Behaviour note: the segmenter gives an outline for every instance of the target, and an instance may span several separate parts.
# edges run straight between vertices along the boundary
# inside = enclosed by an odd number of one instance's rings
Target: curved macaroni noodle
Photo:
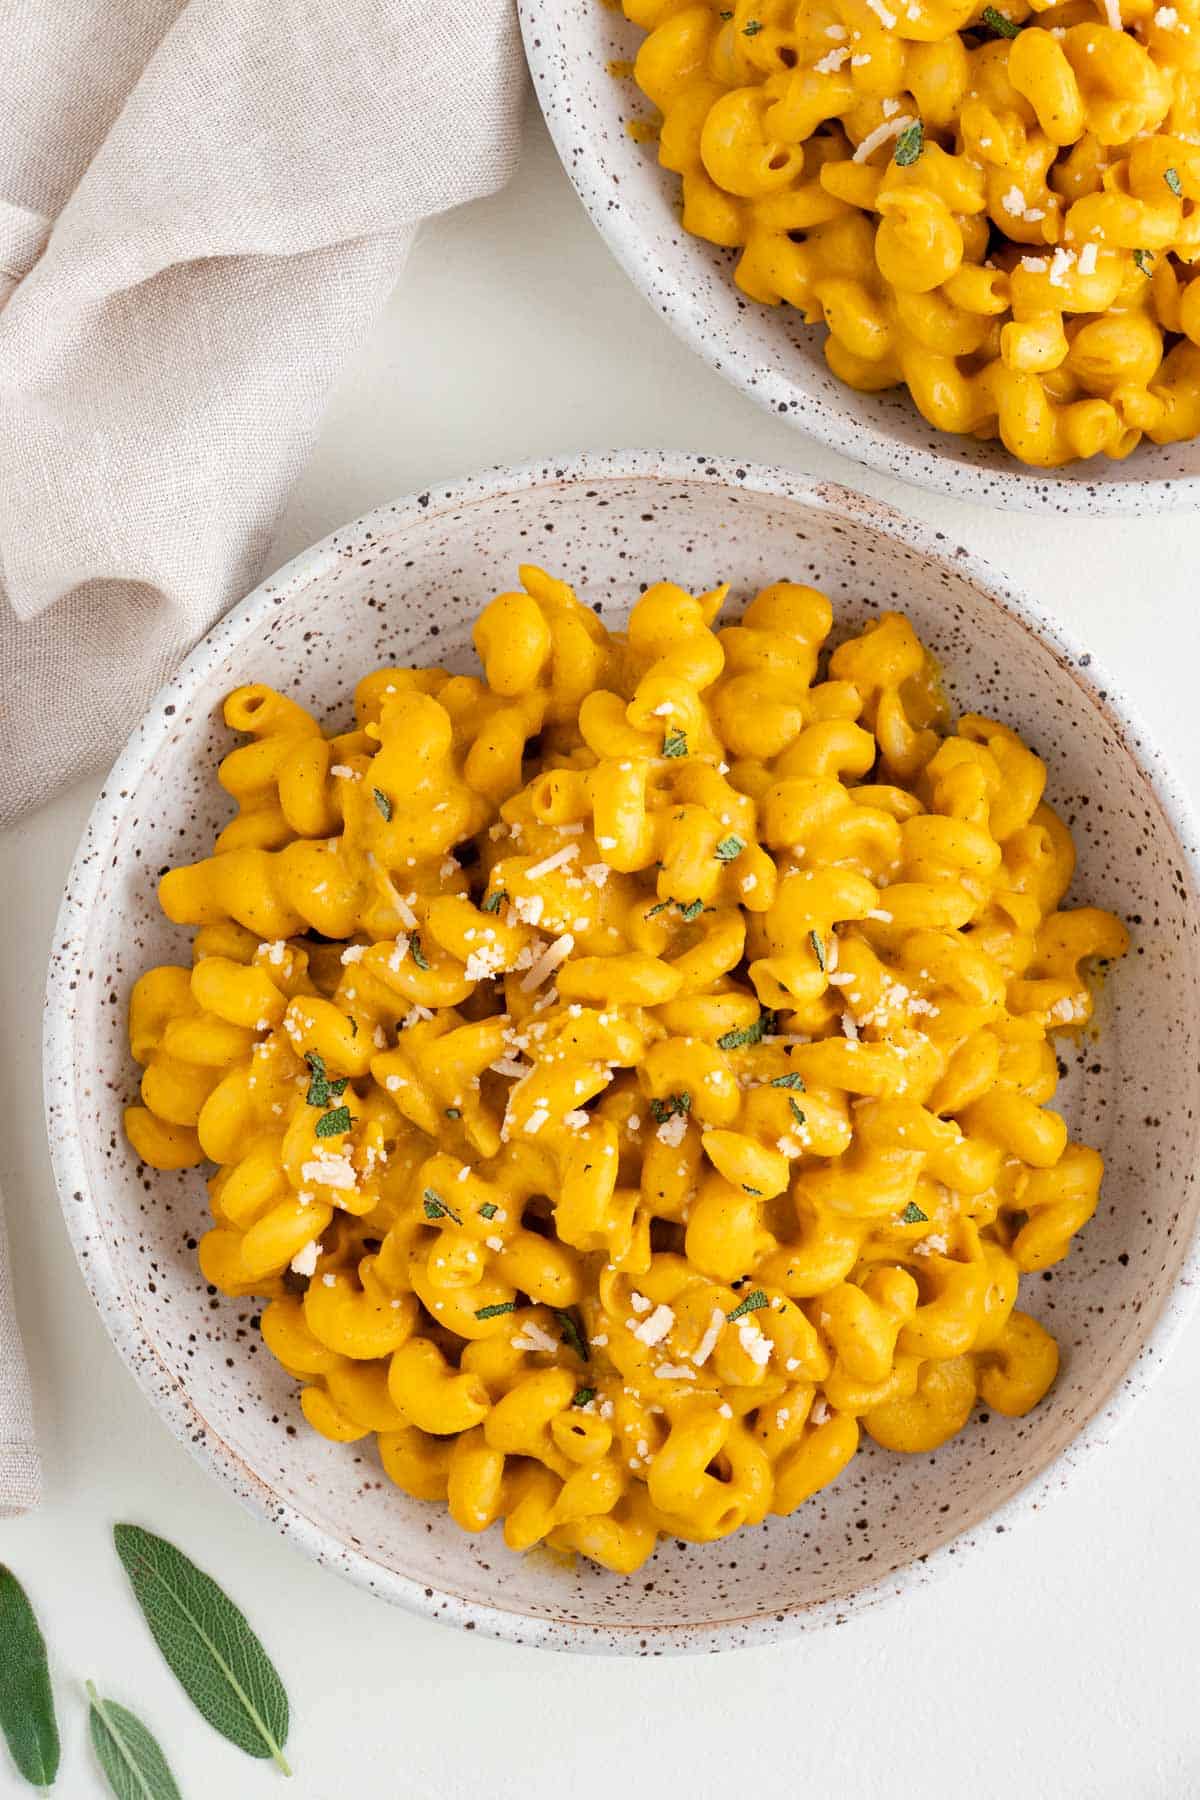
[[[1022,462],[1046,468],[1101,454],[1121,459],[1144,437],[1163,445],[1200,434],[1200,210],[1200,1],[1040,0],[804,0],[623,0],[626,15],[648,32],[634,65],[637,84],[660,111],[659,161],[682,178],[682,224],[693,234],[740,252],[734,279],[748,297],[770,306],[785,301],[828,329],[824,353],[835,376],[863,392],[905,385],[923,417],[940,430],[999,439]]]
[[[125,1123],[137,1155],[158,1169],[215,1163],[201,1269],[225,1293],[264,1295],[263,1338],[298,1383],[307,1422],[335,1443],[376,1435],[387,1475],[474,1533],[500,1519],[513,1549],[545,1542],[629,1573],[665,1533],[704,1543],[796,1507],[839,1474],[865,1432],[893,1450],[927,1451],[961,1428],[976,1401],[1010,1415],[1032,1408],[1055,1379],[1057,1346],[1016,1304],[1020,1275],[1059,1261],[1097,1204],[1102,1162],[1049,1107],[1058,1080],[1053,1036],[1080,1031],[1093,1014],[1084,964],[1121,955],[1127,934],[1109,913],[1061,907],[1074,867],[1070,836],[1043,799],[1045,767],[1005,725],[969,714],[951,730],[933,663],[902,615],[886,612],[824,659],[832,607],[813,589],[780,580],[755,595],[738,624],[717,626],[725,588],[697,596],[656,582],[612,635],[565,584],[530,566],[475,626],[485,677],[385,668],[358,684],[354,729],[326,738],[303,709],[261,685],[232,693],[224,715],[248,740],[220,765],[239,810],[210,858],[164,875],[159,896],[170,919],[196,927],[193,966],[150,969],[132,990],[129,1042],[145,1074]]]

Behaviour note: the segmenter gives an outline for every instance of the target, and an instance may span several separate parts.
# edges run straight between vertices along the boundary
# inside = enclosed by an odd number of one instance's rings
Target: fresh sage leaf
[[[761,1289],[755,1289],[733,1309],[725,1316],[729,1322],[735,1322],[753,1312],[767,1307],[769,1303],[765,1292]]]
[[[462,1218],[435,1190],[426,1188],[423,1197],[423,1206],[425,1217],[431,1221],[438,1221],[448,1216],[455,1224],[462,1227]]]
[[[589,1347],[574,1313],[568,1309],[555,1309],[555,1317],[563,1331],[563,1342],[584,1362],[590,1361]]]
[[[691,1094],[685,1091],[672,1094],[665,1098],[653,1098],[650,1102],[650,1111],[656,1124],[663,1124],[676,1115],[686,1116],[691,1112]]]
[[[23,1588],[9,1569],[0,1564],[0,1725],[18,1771],[33,1787],[48,1788],[53,1784],[59,1767],[60,1748],[44,1638]]]
[[[142,1721],[118,1703],[100,1696],[91,1681],[85,1683],[90,1702],[89,1727],[92,1744],[112,1792],[120,1800],[182,1800],[181,1794],[159,1745]]]
[[[310,1070],[310,1082],[306,1094],[306,1104],[316,1107],[325,1107],[328,1099],[328,1082],[326,1068],[323,1057],[318,1052],[309,1052],[304,1056]]]
[[[983,7],[982,20],[997,36],[1012,39],[1020,34],[1022,26],[990,5]]]
[[[315,1135],[319,1138],[325,1138],[336,1135],[343,1135],[351,1129],[353,1120],[348,1106],[344,1104],[322,1115],[315,1125]]]
[[[123,1522],[114,1527],[115,1544],[142,1611],[163,1656],[199,1711],[212,1727],[252,1757],[271,1758],[286,1775],[292,1772],[282,1753],[289,1729],[289,1701],[276,1669],[246,1619],[217,1583],[171,1543],[137,1526]]]
[[[769,1010],[761,1010],[758,1018],[752,1025],[742,1028],[735,1028],[721,1035],[717,1040],[717,1046],[724,1050],[747,1047],[761,1043],[765,1035],[774,1032],[777,1021],[776,1014]]]
[[[924,147],[924,134],[922,121],[918,119],[901,131],[896,141],[893,160],[898,167],[908,167],[917,162],[921,155]]]

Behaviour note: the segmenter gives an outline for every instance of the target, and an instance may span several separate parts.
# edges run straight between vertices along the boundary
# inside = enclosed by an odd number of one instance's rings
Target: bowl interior
[[[845,455],[926,487],[991,504],[1061,512],[1149,511],[1200,504],[1200,441],[1160,447],[1145,441],[1123,462],[1095,459],[1050,472],[1024,468],[1001,445],[938,432],[923,419],[902,388],[872,395],[855,392],[833,378],[822,355],[823,328],[806,326],[795,308],[751,303],[733,284],[737,252],[717,248],[683,231],[680,221],[678,176],[658,166],[656,142],[629,134],[657,114],[627,72],[645,34],[609,4],[562,5],[556,0],[519,0],[527,50],[542,108],[564,165],[601,234],[649,302],[704,359],[762,406]]]
[[[116,1337],[173,1425],[284,1527],[385,1594],[454,1614],[458,1601],[501,1609],[480,1623],[509,1635],[578,1643],[580,1623],[611,1644],[686,1647],[728,1624],[727,1639],[831,1616],[864,1590],[980,1522],[1067,1447],[1136,1359],[1181,1265],[1196,1204],[1184,1174],[1193,1167],[1198,1113],[1195,905],[1172,831],[1129,742],[1067,659],[994,599],[963,554],[934,561],[888,515],[837,490],[799,487],[794,498],[723,484],[712,469],[684,475],[623,474],[476,489],[375,514],[311,552],[219,627],[141,727],[132,775],[105,792],[72,877],[78,925],[55,949],[60,1076],[51,1079],[50,1134],[70,1136],[83,1190],[62,1197],[83,1263]],[[293,1385],[259,1344],[254,1303],[219,1297],[198,1275],[194,1242],[208,1221],[201,1174],[159,1175],[140,1168],[122,1137],[120,1116],[138,1081],[124,1041],[129,986],[152,961],[188,959],[189,936],[158,914],[154,882],[166,867],[206,854],[231,809],[214,772],[231,740],[218,715],[223,694],[248,679],[271,682],[329,721],[346,721],[355,678],[385,661],[472,668],[471,618],[528,559],[566,577],[612,622],[621,622],[642,584],[669,575],[696,591],[732,579],[728,617],[767,579],[810,580],[833,598],[842,633],[884,608],[902,607],[941,660],[954,703],[1011,722],[1050,764],[1049,796],[1072,827],[1080,858],[1073,896],[1113,908],[1132,922],[1136,948],[1102,983],[1099,1030],[1063,1055],[1062,1103],[1074,1134],[1104,1150],[1109,1170],[1100,1209],[1066,1265],[1024,1282],[1022,1303],[1052,1327],[1064,1348],[1064,1370],[1049,1400],[1024,1421],[979,1418],[934,1457],[905,1458],[867,1446],[836,1485],[796,1513],[704,1550],[667,1541],[635,1582],[506,1551],[497,1530],[470,1540],[438,1508],[410,1501],[386,1481],[373,1451],[325,1443],[303,1425]]]

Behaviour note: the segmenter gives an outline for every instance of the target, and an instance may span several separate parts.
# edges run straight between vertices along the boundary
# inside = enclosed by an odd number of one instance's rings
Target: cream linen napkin
[[[268,0],[0,0],[0,650],[0,826],[114,753],[148,698],[218,614],[253,582],[333,381],[385,303],[421,220],[502,186],[515,165],[523,74],[512,0]],[[11,1312],[0,1282],[0,1446],[19,1429],[27,1394],[8,1335]],[[0,1505],[19,1496],[0,1461]]]
[[[0,1206],[0,1518],[12,1517],[36,1505],[40,1496],[40,1465],[35,1439],[28,1373],[14,1310],[9,1251],[2,1210]]]

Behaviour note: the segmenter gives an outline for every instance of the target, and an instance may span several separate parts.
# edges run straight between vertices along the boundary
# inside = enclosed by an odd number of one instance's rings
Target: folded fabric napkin
[[[335,8],[282,0],[91,0],[86,6],[19,0],[7,35],[0,136],[0,826],[113,755],[147,700],[217,615],[252,584],[334,379],[385,303],[421,220],[502,186],[515,166],[523,72],[512,0],[341,0]],[[0,1446],[11,1436],[8,1307],[0,1284]]]
[[[36,1445],[27,1366],[15,1316],[8,1245],[3,1216],[0,1207],[0,1518],[11,1517],[36,1505],[40,1496],[40,1464]]]

